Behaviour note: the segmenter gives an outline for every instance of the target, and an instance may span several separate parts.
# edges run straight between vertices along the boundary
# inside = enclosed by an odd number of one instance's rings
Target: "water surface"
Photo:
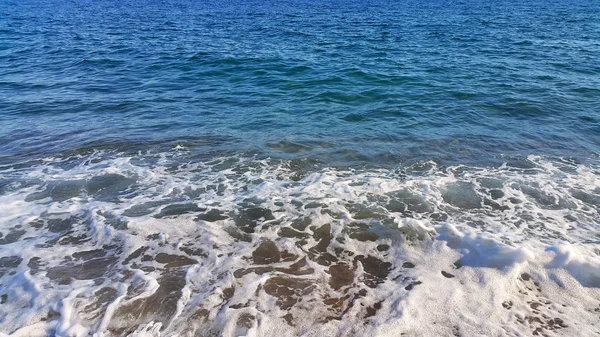
[[[592,336],[600,333],[600,111],[600,5],[593,1],[293,1],[127,1],[5,0],[0,7],[0,336],[477,336]]]

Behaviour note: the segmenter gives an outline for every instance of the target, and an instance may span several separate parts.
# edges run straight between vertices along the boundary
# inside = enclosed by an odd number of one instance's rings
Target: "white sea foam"
[[[0,333],[11,336],[57,335],[62,336],[178,336],[215,335],[234,336],[297,335],[398,336],[478,335],[495,336],[534,335],[591,336],[600,333],[600,240],[599,233],[600,175],[595,167],[536,157],[528,158],[528,168],[507,165],[497,168],[452,167],[439,169],[433,162],[420,165],[429,169],[417,173],[380,170],[365,171],[315,168],[299,163],[236,157],[219,158],[200,163],[185,159],[185,147],[155,156],[109,156],[101,152],[77,158],[50,158],[31,168],[7,169],[1,173],[13,182],[0,197],[0,297]]]

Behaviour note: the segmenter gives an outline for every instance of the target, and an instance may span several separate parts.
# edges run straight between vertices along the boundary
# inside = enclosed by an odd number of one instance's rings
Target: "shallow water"
[[[0,141],[0,336],[314,336],[478,336],[593,336],[600,333],[600,71],[600,6],[594,2],[546,2],[414,1],[400,2],[280,1],[269,4],[254,2],[41,2],[28,0],[0,2]]]

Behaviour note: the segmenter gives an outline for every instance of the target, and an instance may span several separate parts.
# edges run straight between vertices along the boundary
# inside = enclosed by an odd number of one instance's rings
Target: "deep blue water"
[[[533,154],[554,157],[568,156],[584,162],[597,156],[600,146],[600,5],[597,1],[379,1],[297,0],[273,1],[70,1],[5,0],[0,3],[0,161],[7,164],[58,154],[109,148],[121,151],[169,148],[182,143],[200,153],[250,153],[273,158],[312,158],[329,165],[395,165],[430,159],[442,163],[488,165]]]

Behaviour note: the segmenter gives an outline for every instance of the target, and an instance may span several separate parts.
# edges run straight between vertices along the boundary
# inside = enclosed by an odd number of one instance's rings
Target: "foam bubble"
[[[322,168],[290,162],[232,156],[193,162],[183,147],[167,153],[128,156],[98,152],[69,158],[45,158],[32,167],[7,168],[1,173],[13,182],[0,193],[0,307],[0,333],[11,335],[114,336],[211,335],[237,336],[282,335],[521,335],[553,333],[560,335],[592,335],[599,332],[600,290],[599,242],[597,234],[600,201],[600,176],[593,166],[529,156],[527,168],[507,164],[497,168],[441,167],[426,162],[399,171]]]

